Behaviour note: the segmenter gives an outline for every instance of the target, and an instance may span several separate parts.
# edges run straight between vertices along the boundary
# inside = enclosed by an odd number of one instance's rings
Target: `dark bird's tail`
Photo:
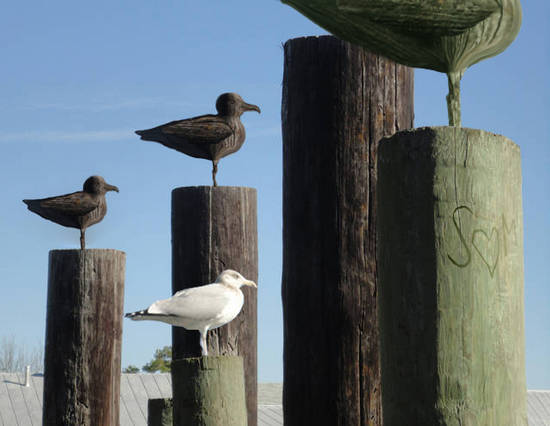
[[[40,204],[40,200],[36,200],[24,199],[25,200],[21,200],[27,205],[27,207],[30,211],[37,212],[38,208]]]
[[[154,129],[140,130],[135,131],[136,134],[140,136],[141,140],[150,141],[157,141],[158,137],[159,136],[157,131],[153,128]]]

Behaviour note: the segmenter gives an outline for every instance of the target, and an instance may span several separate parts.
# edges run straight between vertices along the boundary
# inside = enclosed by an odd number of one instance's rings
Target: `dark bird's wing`
[[[155,128],[136,132],[142,139],[151,140],[157,140],[158,136],[163,135],[167,135],[182,139],[189,143],[197,144],[206,143],[216,143],[228,137],[233,134],[233,130],[225,120],[219,116],[215,115],[204,115],[188,119],[171,122]]]
[[[47,212],[54,212],[69,216],[84,216],[99,206],[99,200],[84,192],[76,192],[74,193],[42,199],[28,200],[23,200],[30,210],[41,215]]]

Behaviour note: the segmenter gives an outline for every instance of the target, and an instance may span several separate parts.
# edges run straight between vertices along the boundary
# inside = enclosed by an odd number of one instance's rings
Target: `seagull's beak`
[[[243,111],[255,111],[259,113],[261,113],[261,112],[260,108],[256,105],[250,104],[243,102],[243,103],[242,107]]]
[[[118,187],[105,183],[104,187],[106,192],[109,191],[116,191],[118,194],[119,190]]]
[[[244,285],[252,287],[257,288],[257,287],[256,283],[250,280],[246,280],[243,282],[243,286]]]

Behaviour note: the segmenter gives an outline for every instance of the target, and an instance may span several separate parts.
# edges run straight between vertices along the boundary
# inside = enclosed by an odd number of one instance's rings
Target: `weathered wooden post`
[[[209,356],[176,360],[172,361],[172,383],[174,395],[178,395],[178,401],[174,403],[174,426],[200,425],[205,426],[247,426],[247,412],[246,408],[243,363],[242,358],[237,356]]]
[[[399,133],[381,142],[379,150],[378,181],[378,265],[383,405],[384,425],[527,425],[523,304],[523,239],[520,152],[518,147],[505,137],[479,130],[451,127],[428,127]]]
[[[284,318],[284,380],[283,403],[285,425],[381,425],[380,373],[376,298],[377,286],[375,217],[376,162],[378,142],[382,137],[413,126],[413,70],[330,36],[293,39],[285,44],[282,117],[283,127],[283,267],[282,290]]]
[[[43,405],[43,424],[49,426],[72,425],[119,425],[122,322],[125,266],[125,252],[103,249],[88,249],[83,250],[54,250],[50,252],[48,286]]]
[[[147,426],[173,426],[173,404],[171,398],[158,398],[154,399],[148,399]]]
[[[256,193],[254,188],[198,186],[177,188],[172,193],[172,288],[173,292],[189,287],[212,282],[225,269],[234,269],[247,278],[257,282],[258,271]],[[248,426],[257,425],[257,293],[255,289],[242,287],[245,299],[241,313],[230,323],[218,329],[208,332],[208,353],[223,355],[238,355],[243,357],[245,378],[246,400],[248,415]],[[172,334],[172,352],[174,360],[200,356],[199,332],[174,327]],[[178,404],[177,389],[173,388],[174,407]]]

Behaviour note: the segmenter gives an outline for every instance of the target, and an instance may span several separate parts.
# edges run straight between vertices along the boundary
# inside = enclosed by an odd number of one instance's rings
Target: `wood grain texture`
[[[180,395],[174,399],[174,426],[247,426],[247,412],[245,398],[243,361],[242,357],[234,356],[209,356],[203,357],[174,360],[172,364],[172,383],[174,395]]]
[[[99,249],[85,250],[52,250],[49,257],[48,294],[47,308],[43,408],[43,424],[48,426],[73,425],[119,425],[119,415],[122,324],[125,266],[125,253],[115,250]]]
[[[384,425],[527,425],[526,398],[523,298],[523,231],[520,154],[519,147],[505,137],[478,130],[447,127],[434,127],[401,132],[381,142],[379,150],[378,227],[379,316],[380,320]]]
[[[378,141],[384,136],[413,125],[413,71],[334,37],[326,36],[294,39],[285,43],[285,60],[282,113],[283,131],[283,265],[282,289],[284,322],[284,392],[283,399],[285,424],[289,426],[310,424],[345,425],[381,425],[380,369],[379,365],[376,296],[377,288],[375,215],[376,162]]]
[[[224,269],[234,269],[248,279],[258,282],[257,213],[256,190],[252,188],[199,186],[178,188],[172,192],[172,291],[176,292],[182,289],[213,282]],[[245,300],[241,313],[227,325],[208,332],[208,353],[223,355],[241,355],[244,360],[245,380],[249,426],[255,426],[257,421],[257,289],[242,287]],[[175,327],[172,334],[173,350],[173,359],[177,359],[200,356],[199,333]]]

